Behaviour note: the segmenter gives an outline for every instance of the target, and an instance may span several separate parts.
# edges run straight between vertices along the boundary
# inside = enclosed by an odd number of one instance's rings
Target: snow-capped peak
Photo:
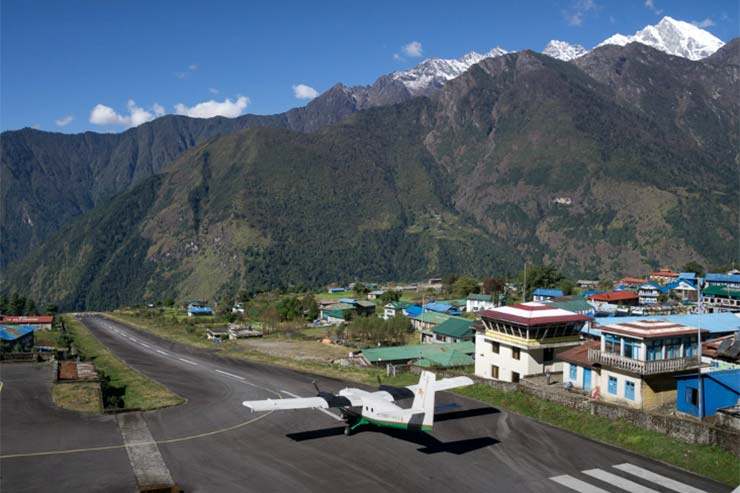
[[[575,45],[559,40],[551,40],[544,49],[542,53],[551,57],[564,61],[568,61],[581,56],[587,53],[587,51],[582,45]]]
[[[631,42],[639,42],[670,54],[694,60],[702,59],[712,54],[724,45],[722,41],[707,31],[687,22],[677,20],[666,16],[656,25],[647,26],[630,37],[617,33],[596,46],[609,45],[625,45]]]
[[[484,59],[504,55],[507,51],[497,47],[483,54],[472,51],[457,59],[448,59],[432,58],[424,60],[412,68],[404,71],[398,71],[391,74],[391,78],[400,81],[409,91],[413,96],[424,94],[430,89],[436,89],[440,87],[447,81],[457,77],[466,71],[473,65]]]

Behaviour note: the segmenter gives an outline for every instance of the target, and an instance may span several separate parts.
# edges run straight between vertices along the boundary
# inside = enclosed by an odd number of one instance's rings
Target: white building
[[[482,329],[476,334],[475,370],[476,376],[513,382],[530,375],[542,374],[546,371],[554,372],[562,370],[562,362],[555,359],[556,354],[579,344],[580,331],[588,317],[541,303],[529,302],[515,305],[480,311]]]
[[[696,371],[700,364],[697,348],[698,328],[659,320],[643,320],[638,322],[628,322],[599,327],[601,331],[601,341],[593,341],[561,353],[558,358],[564,361],[563,380],[571,383],[575,387],[591,393],[595,391],[602,399],[636,408],[650,409],[674,402],[676,398],[676,385],[675,376],[690,371]]]
[[[466,312],[471,313],[483,310],[493,309],[496,305],[493,299],[494,295],[478,294],[474,294],[470,293],[466,299]]]

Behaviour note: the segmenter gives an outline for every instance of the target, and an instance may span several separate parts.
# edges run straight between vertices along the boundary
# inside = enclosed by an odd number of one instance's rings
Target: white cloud
[[[592,0],[574,0],[569,8],[562,12],[567,23],[573,26],[581,26],[586,15],[597,8],[596,3]]]
[[[198,70],[199,66],[196,64],[189,64],[186,71],[178,72],[174,72],[174,76],[179,79],[184,79],[188,77],[194,72]]]
[[[156,102],[152,107],[150,111],[137,106],[134,100],[129,100],[127,103],[128,115],[119,114],[112,108],[98,103],[91,112],[89,122],[98,125],[117,125],[127,127],[135,127],[152,120],[165,114],[164,108]]]
[[[399,53],[394,53],[393,56],[393,60],[398,61],[402,61],[405,59],[398,54]]]
[[[73,115],[67,115],[60,119],[54,121],[57,126],[63,127],[71,123],[74,119]]]
[[[698,21],[691,21],[692,24],[700,28],[704,28],[714,26],[715,22],[710,18],[705,18],[704,20]]]
[[[174,106],[177,114],[183,115],[195,118],[210,118],[216,116],[222,116],[232,118],[240,116],[250,103],[250,99],[245,96],[240,96],[233,102],[228,98],[221,102],[211,100],[199,103],[191,107],[189,107],[181,103]]]
[[[654,0],[644,0],[644,5],[647,9],[651,10],[654,14],[659,15],[663,12],[663,10],[656,7],[655,2]]]
[[[307,85],[303,84],[292,85],[294,96],[298,99],[312,99],[318,96],[319,92],[315,89]]]
[[[196,64],[190,64],[188,67],[188,68],[190,71],[194,71],[198,70],[198,65]]]
[[[421,42],[415,41],[411,41],[411,42],[403,46],[401,50],[403,54],[409,57],[421,57],[423,54],[423,50]]]
[[[209,88],[209,92],[215,95],[220,93],[219,89],[215,88]]]

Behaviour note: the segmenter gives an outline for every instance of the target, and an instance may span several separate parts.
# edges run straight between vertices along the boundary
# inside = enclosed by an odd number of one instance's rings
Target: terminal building
[[[539,302],[529,302],[477,312],[482,319],[475,338],[475,372],[477,376],[517,383],[521,378],[531,375],[562,371],[562,362],[555,358],[556,354],[579,344],[579,333],[589,318],[585,316]]]

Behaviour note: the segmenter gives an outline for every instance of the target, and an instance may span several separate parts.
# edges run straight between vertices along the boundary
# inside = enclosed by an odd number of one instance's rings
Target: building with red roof
[[[676,402],[676,376],[696,371],[703,365],[697,351],[699,335],[709,331],[668,321],[648,319],[630,322],[616,323],[600,326],[601,338],[576,350],[571,350],[558,356],[564,361],[563,378],[574,386],[593,393],[595,388],[602,399],[638,408],[649,409]]]
[[[650,280],[663,284],[677,280],[680,273],[674,272],[670,269],[666,268],[662,268],[657,271],[653,272],[650,276]]]
[[[636,287],[647,282],[647,279],[631,277],[625,277],[620,280],[620,284],[627,286],[631,286]]]
[[[509,306],[505,306],[477,312],[481,319],[481,323],[476,335],[476,375],[487,378],[516,382],[521,378],[530,375],[561,371],[562,363],[554,358],[557,353],[578,344],[580,331],[589,318],[583,315],[542,303],[530,302]]]
[[[54,318],[53,316],[0,316],[0,324],[8,326],[19,325],[27,326],[28,325],[46,329],[51,329]]]
[[[636,306],[639,302],[639,296],[636,292],[628,290],[623,290],[621,291],[613,291],[589,295],[587,298],[592,301],[601,303],[605,303],[618,305],[619,304],[629,306]]]

